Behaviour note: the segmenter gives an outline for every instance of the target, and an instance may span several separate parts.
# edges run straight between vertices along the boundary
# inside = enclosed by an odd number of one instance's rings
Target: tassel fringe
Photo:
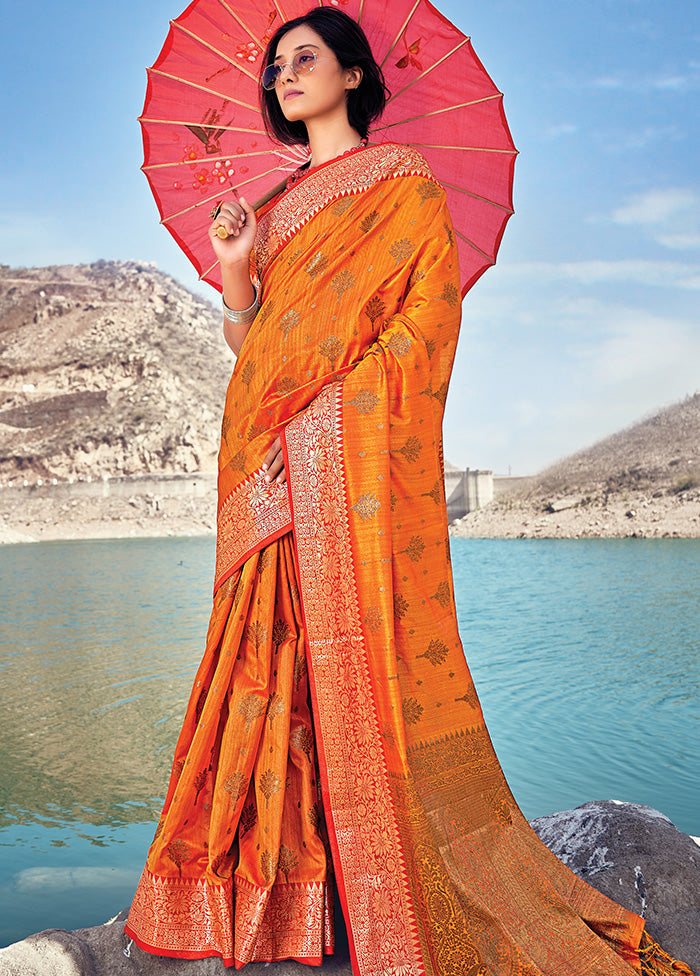
[[[674,959],[666,952],[644,931],[638,952],[641,965],[642,976],[691,976],[695,976],[690,968],[683,963]]]

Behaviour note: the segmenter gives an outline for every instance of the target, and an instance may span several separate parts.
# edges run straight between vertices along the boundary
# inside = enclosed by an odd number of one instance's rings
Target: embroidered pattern
[[[312,406],[292,421],[285,430],[289,461],[289,475],[295,514],[295,538],[308,640],[309,669],[324,751],[321,763],[328,799],[328,817],[333,823],[332,837],[344,877],[350,926],[359,936],[355,941],[359,971],[367,976],[394,973],[421,974],[424,970],[404,858],[392,803],[385,760],[381,751],[374,748],[380,734],[367,659],[352,562],[341,444],[341,385],[335,383],[321,393]],[[310,471],[304,460],[315,451],[321,460]],[[327,499],[334,499],[334,519],[325,517]],[[383,846],[371,842],[381,832]]]
[[[435,187],[437,194],[442,190],[421,153],[410,147],[387,142],[361,150],[362,166],[358,168],[356,154],[339,158],[332,163],[302,178],[277,200],[274,206],[259,217],[255,248],[256,271],[261,281],[266,267],[298,230],[330,202],[366,191],[382,179],[391,179],[406,175],[420,175]]]
[[[214,954],[221,955],[226,965],[232,965],[234,960],[233,941],[233,907],[231,878],[217,886],[204,881],[183,880],[158,877],[144,869],[131,906],[128,935],[152,952],[183,955],[198,958]]]
[[[215,589],[251,554],[268,542],[290,530],[292,522],[287,486],[276,482],[268,484],[261,468],[244,481],[232,492],[220,507],[217,518],[217,544]]]
[[[324,954],[332,954],[334,947],[332,918],[333,910],[331,891],[328,886],[317,883],[286,883],[274,884],[271,891],[259,888],[245,879],[236,878],[235,884],[236,943],[235,956],[238,965],[256,961],[270,961],[291,958],[320,964]],[[279,869],[283,875],[286,865],[290,871],[294,853],[283,846]]]

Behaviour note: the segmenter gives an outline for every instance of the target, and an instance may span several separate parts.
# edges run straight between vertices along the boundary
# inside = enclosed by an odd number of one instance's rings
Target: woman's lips
[[[285,92],[284,96],[284,100],[298,96],[303,94],[303,91],[297,90],[292,89]]]

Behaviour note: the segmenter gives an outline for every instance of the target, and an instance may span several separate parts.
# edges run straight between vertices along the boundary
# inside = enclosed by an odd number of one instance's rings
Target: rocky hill
[[[223,397],[235,359],[222,340],[220,313],[209,303],[191,293],[153,266],[130,262],[99,261],[91,265],[19,269],[0,267],[0,484],[97,479],[107,477],[215,470]]]
[[[508,492],[482,510],[468,514],[454,525],[453,534],[469,536],[537,537],[606,536],[700,536],[700,392],[682,402],[664,409],[582,451],[576,453],[551,466],[527,482],[526,487]]]

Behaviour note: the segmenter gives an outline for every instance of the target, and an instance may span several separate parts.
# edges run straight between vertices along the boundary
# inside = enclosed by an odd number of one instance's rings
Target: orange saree
[[[644,936],[644,922],[577,879],[536,837],[515,804],[493,751],[457,632],[444,495],[441,424],[460,320],[461,299],[454,234],[441,189],[416,150],[392,145],[367,148],[334,161],[299,179],[260,215],[254,263],[261,286],[261,309],[243,345],[227,393],[220,458],[218,535],[214,605],[206,647],[177,747],[165,806],[127,924],[127,933],[149,952],[189,957],[220,955],[228,965],[290,957],[317,964],[333,948],[332,893],[335,879],[348,930],[354,972],[362,976],[613,976],[680,971]],[[260,464],[276,434],[282,437],[288,485],[267,485]]]

